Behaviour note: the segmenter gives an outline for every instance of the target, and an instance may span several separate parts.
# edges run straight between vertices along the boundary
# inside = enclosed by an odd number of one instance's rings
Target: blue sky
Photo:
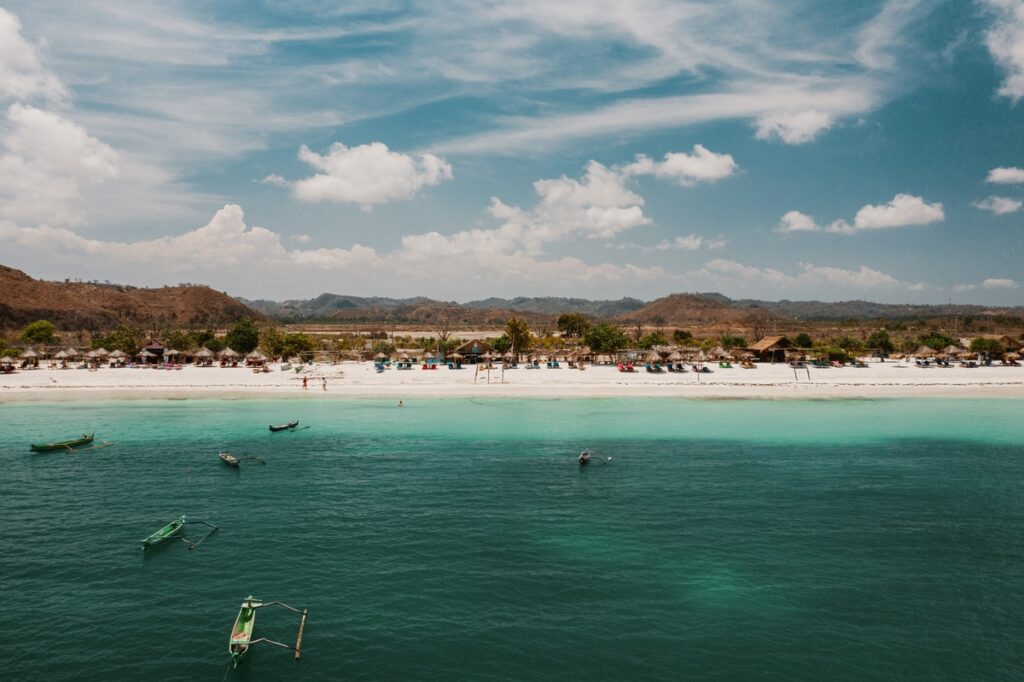
[[[328,292],[455,299],[525,295],[652,298],[676,291],[718,291],[733,297],[1023,304],[1024,285],[1024,0],[803,2],[618,0],[418,3],[414,2],[0,2],[0,262],[46,278],[76,277],[152,285],[199,281],[240,296],[284,299]]]

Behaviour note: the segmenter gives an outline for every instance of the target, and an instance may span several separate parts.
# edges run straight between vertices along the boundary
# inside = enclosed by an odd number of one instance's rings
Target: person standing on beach
[[[308,377],[304,376],[303,375],[302,384],[303,389],[307,389],[308,385]]]
[[[327,392],[327,384],[326,377],[323,377],[322,379],[322,383],[323,391]]]

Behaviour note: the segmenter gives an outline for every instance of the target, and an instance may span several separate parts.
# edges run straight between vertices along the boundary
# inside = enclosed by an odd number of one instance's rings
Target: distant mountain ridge
[[[502,324],[511,315],[517,315],[532,323],[550,324],[561,313],[580,313],[594,319],[626,323],[658,324],[678,326],[718,323],[729,324],[750,324],[754,322],[789,321],[831,322],[849,320],[885,320],[950,318],[956,316],[991,316],[1024,317],[1024,307],[990,307],[966,304],[887,304],[858,300],[834,302],[781,300],[733,299],[716,292],[673,294],[648,302],[626,297],[616,300],[597,300],[562,297],[545,297],[485,298],[460,304],[419,297],[402,299],[329,294],[306,300],[292,300],[280,302],[239,299],[242,303],[266,315],[285,322],[347,322],[432,323],[444,318],[453,324]]]

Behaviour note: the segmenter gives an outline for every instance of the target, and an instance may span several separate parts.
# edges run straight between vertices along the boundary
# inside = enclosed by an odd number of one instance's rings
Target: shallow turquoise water
[[[1024,673],[1024,407],[1022,401],[712,401],[617,399],[613,400],[423,400],[398,409],[392,401],[149,401],[0,405],[0,677],[17,680],[220,680],[227,671],[227,637],[241,600],[248,594],[310,608],[301,664],[274,648],[255,649],[229,680],[573,679],[605,680],[678,679],[1020,679]],[[181,513],[211,521],[223,529],[194,552],[177,541],[143,554],[137,541]],[[115,446],[81,453],[28,454],[27,443],[94,430]],[[256,635],[294,639],[295,617],[266,609],[258,615]],[[228,470],[215,457],[219,450],[262,457],[267,463]],[[580,470],[573,456],[587,445],[614,459]],[[265,425],[299,417],[308,430],[270,435]]]

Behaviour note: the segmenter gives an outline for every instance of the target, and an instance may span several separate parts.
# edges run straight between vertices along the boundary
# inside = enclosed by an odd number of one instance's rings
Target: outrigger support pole
[[[193,521],[188,521],[182,525],[197,524],[201,524],[207,526],[212,529],[207,534],[195,542],[190,541],[180,535],[177,537],[189,546],[189,551],[194,549],[220,529],[219,528],[207,522],[199,520],[195,520]]]
[[[299,662],[301,654],[301,646],[304,629],[308,613],[308,609],[304,609],[300,610],[278,601],[264,602],[256,606],[252,606],[253,609],[277,605],[292,611],[301,615],[297,639],[294,647],[264,638],[255,640],[249,643],[254,644],[260,642],[266,642],[280,647],[289,649],[295,652],[294,661]]]

